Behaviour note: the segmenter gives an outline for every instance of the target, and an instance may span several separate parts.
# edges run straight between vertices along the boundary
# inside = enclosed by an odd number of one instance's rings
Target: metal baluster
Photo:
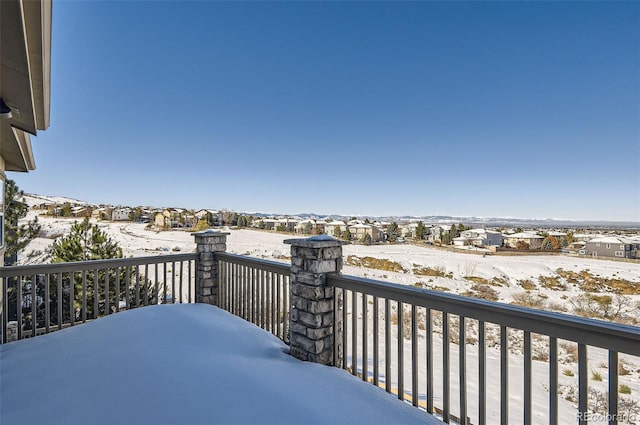
[[[74,305],[74,301],[75,293],[74,295],[75,285],[75,272],[70,272],[69,275],[69,301],[70,325],[73,326],[74,324],[75,314]]]
[[[276,320],[277,318],[276,327],[276,335],[282,339],[281,332],[281,304],[280,306],[281,300],[281,275],[277,273],[276,278],[276,286],[277,290],[276,294]]]
[[[379,320],[378,313],[379,315],[378,297],[373,295],[373,362],[373,384],[378,387],[379,383]]]
[[[550,337],[549,340],[549,421],[550,425],[558,425],[558,362],[557,339],[556,337]]]
[[[0,316],[1,320],[2,332],[2,343],[7,343],[8,323],[8,295],[9,293],[8,288],[9,278],[3,276],[2,281],[2,313]],[[47,331],[48,333],[48,326]]]
[[[387,298],[385,298],[385,390],[390,393],[392,393],[391,372],[391,349],[390,336],[391,332],[390,309],[390,300]]]
[[[131,267],[127,266],[125,270],[125,307],[127,310],[131,308],[130,301],[130,295],[131,273]]]
[[[82,273],[82,319],[83,323],[86,323],[87,319],[87,274],[86,270],[83,270]]]
[[[63,302],[62,304],[63,299],[62,288],[62,274],[60,271],[57,275],[57,306],[58,326],[58,330],[62,329],[62,323],[63,319],[62,310]],[[19,322],[19,330],[20,332],[21,323]]]
[[[413,303],[411,306],[411,339],[412,361],[412,402],[413,406],[418,407],[419,403],[418,373],[418,336],[417,313],[417,308]]]
[[[524,425],[531,425],[532,421],[532,372],[531,349],[531,333],[528,331],[524,331]]]
[[[94,306],[93,319],[97,319],[98,318],[99,308],[99,302],[98,298],[99,292],[99,278],[98,269],[94,269],[93,284],[93,298]]]
[[[618,421],[618,366],[619,368],[618,359],[618,352],[609,350],[609,375],[608,382],[609,380],[608,400],[609,425],[617,425]]]
[[[160,289],[159,288],[159,282],[158,263],[155,263],[154,266],[155,275],[154,273],[155,286],[154,284],[155,290],[155,298],[156,298],[155,302],[156,306],[160,301],[159,293]]]
[[[35,337],[37,328],[37,304],[36,300],[37,296],[36,280],[36,276],[32,274],[31,279],[31,299],[32,331],[32,336]]]
[[[368,382],[368,322],[368,314],[367,295],[363,293],[361,296],[362,298],[362,358],[362,379]]]
[[[179,302],[182,303],[184,302],[183,291],[184,270],[184,261],[180,261],[179,276]],[[218,297],[219,295],[219,287],[218,289]]]
[[[348,347],[348,337],[347,339],[348,322],[347,318],[348,308],[347,292],[346,289],[342,289],[343,301],[342,311],[343,323],[343,335],[342,356],[343,368],[348,371],[348,363],[347,359]]]
[[[16,276],[16,295],[17,328],[18,340],[21,340],[23,337],[22,331],[23,323],[23,308],[22,310],[23,300],[22,288],[24,276]],[[62,296],[59,296],[60,303],[61,305]]]
[[[163,261],[162,265],[163,273],[163,299],[162,303],[165,304],[167,303],[167,288],[168,284],[167,279],[167,263]],[[173,293],[172,296],[173,298]]]
[[[467,397],[466,364],[466,318],[463,316],[459,316],[459,386],[460,408],[460,419],[459,423],[462,425],[467,425]]]
[[[135,296],[136,308],[140,307],[140,266],[136,264],[135,269]]]
[[[398,301],[397,304],[397,311],[398,315],[397,326],[397,334],[398,366],[398,397],[400,400],[404,400],[404,325],[404,306],[402,302]]]
[[[175,261],[171,261],[171,286],[172,290],[171,303],[174,304],[175,302],[176,295],[175,286]]]
[[[427,396],[427,412],[431,414],[434,412],[433,378],[433,333],[432,312],[430,308],[426,308],[426,315],[426,368],[427,382],[426,386]]]
[[[478,388],[479,394],[479,425],[486,425],[486,392],[487,388],[486,383],[486,348],[485,325],[485,321],[478,321],[479,337],[478,336],[479,370],[479,383]]]
[[[449,322],[448,313],[442,311],[442,323],[443,331],[442,335],[443,357],[443,421],[446,423],[450,423],[450,366],[449,329]]]
[[[192,303],[192,291],[195,291],[195,282],[192,283],[192,277],[191,279],[192,273],[192,262],[191,260],[187,262],[188,270],[188,281],[187,279],[188,285],[188,303]],[[195,280],[195,275],[194,277],[194,282]]]
[[[353,291],[351,293],[352,297],[351,301],[352,317],[351,333],[352,339],[352,357],[351,361],[352,365],[352,374],[357,377],[357,368],[358,364],[357,355],[357,308],[357,292]]]
[[[46,274],[44,277],[44,282],[45,304],[45,332],[48,333],[50,332],[50,304],[51,300],[50,295],[50,275]],[[4,308],[3,311],[7,311]],[[5,282],[6,284],[6,279]]]
[[[509,399],[508,386],[508,343],[507,326],[501,326],[500,339],[501,337],[500,350],[501,374],[500,401],[501,399],[501,425],[508,425],[508,403]]]
[[[579,412],[578,423],[581,425],[586,425],[588,422],[585,414],[588,412],[588,372],[587,349],[586,345],[579,343],[578,346],[578,385],[579,389],[578,398],[578,414]]]
[[[120,267],[116,267],[115,270],[116,275],[115,292],[115,298],[114,302],[115,306],[115,311],[119,313],[120,297]]]

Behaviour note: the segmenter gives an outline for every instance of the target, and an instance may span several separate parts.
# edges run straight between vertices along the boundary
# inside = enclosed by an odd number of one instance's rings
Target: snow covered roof
[[[544,239],[543,237],[532,233],[524,232],[521,232],[503,236],[506,238],[531,239]]]
[[[325,225],[332,226],[344,226],[347,224],[343,221],[336,220],[328,223]]]
[[[287,354],[288,347],[274,336],[251,324],[216,307],[203,304],[166,304],[129,310],[85,324],[38,337],[1,345],[0,389],[2,396],[2,422],[38,424],[114,424],[118,423],[145,424],[317,424],[357,423],[366,424],[439,424],[437,419],[399,400],[394,396],[337,368],[300,361]]]
[[[364,229],[369,229],[373,227],[373,226],[366,224],[356,224],[349,226],[349,228]]]
[[[599,237],[592,239],[588,240],[588,243],[598,243],[619,244],[624,244],[637,243],[626,238],[624,237],[617,237],[609,236],[607,237]]]
[[[555,237],[557,236],[562,237],[567,236],[567,234],[563,232],[555,231],[549,231],[548,234],[549,236],[553,236]]]

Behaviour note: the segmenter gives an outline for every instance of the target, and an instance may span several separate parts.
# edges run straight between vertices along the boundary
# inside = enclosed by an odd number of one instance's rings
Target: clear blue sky
[[[51,127],[33,140],[38,170],[28,174],[9,173],[26,192],[67,196],[98,203],[208,208],[289,213],[305,212],[376,215],[431,214],[640,221],[640,2],[480,2],[476,3],[394,2],[267,3],[173,2],[83,2],[54,0],[53,26]]]

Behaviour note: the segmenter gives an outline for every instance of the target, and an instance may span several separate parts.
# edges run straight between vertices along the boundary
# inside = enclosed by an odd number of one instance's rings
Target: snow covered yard
[[[274,336],[241,319],[215,307],[201,304],[176,304],[146,307],[128,311],[47,335],[0,346],[0,422],[4,424],[228,424],[417,424],[440,423],[437,419],[396,399],[393,395],[353,377],[343,370],[297,360],[287,354],[288,347]]]

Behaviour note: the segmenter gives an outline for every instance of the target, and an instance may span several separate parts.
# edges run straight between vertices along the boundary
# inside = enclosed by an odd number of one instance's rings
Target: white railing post
[[[198,257],[196,261],[195,294],[195,303],[205,303],[214,305],[218,305],[219,285],[219,274],[217,261],[215,257],[216,252],[226,252],[226,238],[230,233],[209,230],[201,232],[193,233],[197,247]]]
[[[291,301],[290,324],[290,354],[302,360],[329,365],[335,365],[339,363],[339,359],[334,359],[335,344],[340,342],[341,323],[337,323],[338,329],[334,329],[335,319],[340,317],[334,309],[335,288],[327,284],[327,274],[340,272],[342,265],[342,245],[346,243],[326,235],[322,235],[304,239],[290,239],[283,242],[291,245],[291,260],[290,295]]]

